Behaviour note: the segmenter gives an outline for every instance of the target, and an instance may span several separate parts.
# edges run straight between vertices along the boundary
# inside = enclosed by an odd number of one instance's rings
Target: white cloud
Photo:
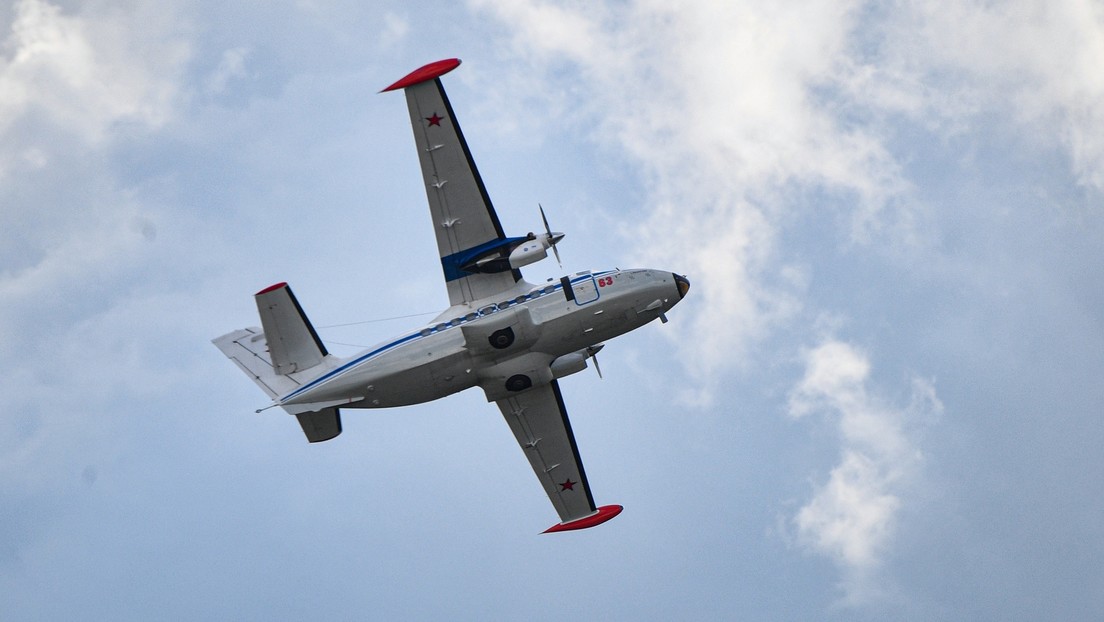
[[[869,244],[893,253],[924,239],[915,228],[923,222],[905,166],[912,156],[894,139],[901,123],[931,132],[937,140],[987,122],[1044,150],[1066,149],[1074,172],[1084,184],[1104,189],[1104,75],[1098,69],[1104,50],[1100,5],[1088,1],[984,3],[913,2],[875,9],[860,1],[799,0],[785,3],[737,2],[668,3],[646,0],[623,3],[560,3],[537,0],[473,0],[472,4],[509,26],[514,57],[525,63],[524,80],[544,82],[550,102],[531,102],[583,121],[612,158],[624,158],[646,184],[643,220],[628,236],[646,262],[686,271],[694,282],[693,301],[678,309],[687,334],[709,334],[709,339],[678,341],[692,374],[710,383],[723,369],[744,360],[749,347],[798,314],[805,304],[804,281],[786,278],[794,269],[778,244],[779,234],[794,222],[808,221],[812,210],[837,210],[852,224],[839,242]],[[558,99],[571,92],[569,106]]]
[[[913,2],[890,15],[885,25],[892,34],[880,47],[881,74],[909,84],[911,112],[937,119],[950,119],[949,130],[975,120],[1002,123],[1004,130],[1019,133],[1026,144],[1043,149],[1062,148],[1069,156],[1073,172],[1082,184],[1104,191],[1104,74],[1100,70],[1100,59],[1104,57],[1104,9],[1093,0],[1066,0],[1059,2],[1036,0],[995,3],[967,2],[950,4],[932,1]]]
[[[0,342],[5,343],[6,365],[22,367],[4,385],[21,415],[4,422],[0,452],[0,481],[27,479],[25,465],[66,450],[55,432],[76,443],[90,435],[70,432],[101,424],[80,415],[96,382],[82,382],[102,370],[119,371],[100,364],[120,354],[100,322],[120,297],[126,297],[148,259],[164,213],[143,203],[133,189],[122,187],[112,171],[111,150],[128,138],[160,128],[173,118],[188,46],[179,35],[180,24],[172,8],[156,3],[86,3],[71,11],[42,0],[20,0],[14,4],[10,32],[0,34],[0,180],[0,300]],[[64,410],[73,417],[42,413],[49,408]],[[109,342],[112,347],[96,348],[95,338]]]
[[[895,515],[902,502],[896,495],[886,492],[886,477],[879,465],[860,452],[846,451],[839,465],[832,469],[828,480],[812,499],[800,509],[794,519],[801,538],[815,549],[833,559],[853,573],[865,573],[875,566],[892,533]],[[859,586],[850,585],[849,590]]]
[[[0,60],[0,133],[6,132],[20,117],[31,113],[44,114],[54,123],[93,143],[103,139],[113,123],[121,119],[130,119],[155,126],[165,122],[177,88],[174,79],[176,70],[188,55],[187,47],[172,37],[161,38],[172,15],[135,4],[127,10],[102,11],[94,16],[67,15],[58,7],[43,0],[20,0],[14,7],[15,18],[3,46],[5,53]]]
[[[790,394],[789,415],[799,418],[822,412],[836,422],[841,444],[841,459],[812,497],[794,516],[793,521],[800,542],[833,561],[844,573],[843,588],[846,601],[851,604],[866,602],[878,598],[882,590],[876,575],[885,554],[891,545],[899,510],[907,501],[902,497],[919,474],[922,456],[907,432],[910,427],[927,423],[933,413],[940,413],[942,407],[930,382],[917,379],[913,381],[912,396],[908,406],[900,408],[889,405],[868,390],[871,363],[863,353],[845,342],[828,340],[805,354],[805,374]]]
[[[246,67],[246,61],[250,53],[250,48],[242,46],[224,50],[219,64],[206,81],[206,88],[208,92],[216,94],[223,93],[230,81],[247,76]]]
[[[125,9],[93,5],[83,7],[89,12],[71,14],[43,0],[21,0],[13,6],[14,19],[0,49],[0,179],[18,174],[20,183],[0,186],[0,286],[7,290],[52,288],[58,283],[27,284],[16,281],[62,274],[51,266],[50,253],[57,258],[83,253],[81,245],[97,247],[66,269],[73,273],[90,264],[89,257],[101,257],[130,233],[128,228],[113,225],[130,217],[134,202],[115,185],[104,169],[105,154],[115,138],[160,127],[172,117],[188,47],[178,35],[172,9],[132,2]],[[91,231],[106,237],[91,239]]]
[[[404,17],[388,11],[384,16],[384,22],[382,31],[379,37],[379,43],[381,47],[386,48],[392,47],[405,39],[409,30],[409,21]]]
[[[775,245],[789,196],[806,188],[823,188],[830,194],[849,197],[861,222],[869,223],[887,200],[903,187],[895,163],[876,134],[839,122],[836,110],[819,100],[814,90],[848,75],[851,31],[859,25],[859,2],[804,1],[784,5],[742,2],[694,3],[687,5],[643,1],[616,6],[516,1],[475,3],[514,28],[515,51],[553,80],[555,69],[570,62],[587,108],[577,113],[597,124],[597,135],[613,154],[628,159],[647,183],[647,213],[631,233],[643,261],[686,271],[694,283],[694,302],[678,310],[688,334],[710,334],[710,339],[680,341],[693,375],[710,381],[722,369],[743,360],[741,353],[799,310],[802,279],[791,279],[795,269],[780,262]]]

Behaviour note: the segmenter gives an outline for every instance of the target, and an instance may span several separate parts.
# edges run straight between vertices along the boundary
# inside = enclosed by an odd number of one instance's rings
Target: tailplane
[[[320,366],[331,357],[286,283],[279,283],[257,293],[255,297],[263,329],[255,327],[237,330],[214,339],[212,343],[247,374],[273,401],[294,391],[325,368]],[[309,442],[319,442],[336,437],[342,431],[339,409],[331,406],[312,412],[294,412]]]
[[[217,338],[211,342],[226,356],[239,366],[270,398],[276,399],[293,391],[301,384],[289,376],[277,373],[272,363],[265,334],[260,328],[253,327],[237,330]]]

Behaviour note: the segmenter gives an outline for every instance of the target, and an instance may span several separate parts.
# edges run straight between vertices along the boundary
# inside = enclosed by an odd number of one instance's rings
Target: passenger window
[[[452,326],[457,326],[461,324],[463,320],[462,318],[456,318],[452,320],[448,323]]]
[[[420,335],[423,337],[429,336],[433,331],[433,328],[429,327],[428,327],[426,328],[425,328],[420,331]]]
[[[472,312],[462,318],[466,321],[472,321],[478,318],[479,314],[475,312]]]

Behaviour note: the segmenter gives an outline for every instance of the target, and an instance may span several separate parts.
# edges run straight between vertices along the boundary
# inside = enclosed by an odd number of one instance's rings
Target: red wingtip
[[[601,524],[615,517],[622,512],[624,506],[618,505],[607,505],[599,508],[595,514],[579,519],[565,523],[560,523],[551,527],[542,533],[550,533],[582,529],[593,527]]]
[[[384,89],[380,92],[385,92],[402,89],[427,81],[434,79],[458,67],[461,63],[460,59],[453,58],[438,61],[426,65],[412,72],[398,81]]]
[[[260,295],[276,290],[287,287],[287,282],[281,282],[270,286],[258,292],[254,295]]]

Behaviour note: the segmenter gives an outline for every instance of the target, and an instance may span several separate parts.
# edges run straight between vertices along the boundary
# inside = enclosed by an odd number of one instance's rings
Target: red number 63
[[[602,277],[597,280],[599,287],[604,287],[613,285],[613,277]]]

